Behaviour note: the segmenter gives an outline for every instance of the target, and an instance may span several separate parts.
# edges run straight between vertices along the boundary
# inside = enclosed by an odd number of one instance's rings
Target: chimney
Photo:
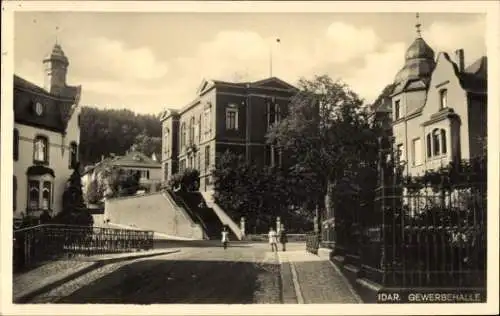
[[[455,56],[456,62],[459,72],[463,72],[465,67],[464,64],[464,51],[463,49],[459,49],[455,51]]]

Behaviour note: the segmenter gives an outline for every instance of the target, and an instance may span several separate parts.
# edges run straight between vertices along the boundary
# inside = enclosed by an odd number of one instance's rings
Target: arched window
[[[13,155],[14,161],[17,161],[19,158],[19,131],[16,129],[14,129],[13,132]]]
[[[444,129],[441,129],[441,154],[446,154],[447,152],[446,132]]]
[[[29,202],[28,200],[29,209],[34,210],[40,209],[39,208],[39,181],[34,180],[30,180],[28,183],[28,196]]]
[[[47,210],[51,209],[52,191],[52,186],[51,182],[47,181],[44,181],[43,183],[42,194],[42,208],[43,210]]]
[[[432,133],[432,139],[433,151],[433,155],[436,156],[440,154],[440,134],[439,130],[435,129]]]
[[[48,163],[48,145],[49,145],[47,137],[43,136],[37,136],[34,141],[34,161],[37,162]]]
[[[70,145],[70,156],[69,167],[70,169],[75,167],[78,161],[78,146],[76,142],[71,142]]]

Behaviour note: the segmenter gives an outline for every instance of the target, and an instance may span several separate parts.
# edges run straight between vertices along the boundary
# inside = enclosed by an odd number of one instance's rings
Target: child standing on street
[[[277,241],[277,232],[271,226],[269,233],[268,232],[269,243],[271,246],[271,251],[274,252],[278,252]]]
[[[224,225],[222,233],[222,237],[221,241],[223,245],[223,248],[226,249],[227,249],[228,241],[228,233],[226,225],[225,227]]]

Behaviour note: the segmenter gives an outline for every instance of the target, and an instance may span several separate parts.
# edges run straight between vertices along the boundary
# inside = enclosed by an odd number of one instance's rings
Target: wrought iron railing
[[[318,254],[318,251],[320,243],[320,234],[317,232],[311,232],[306,234],[306,251],[307,251],[314,254]]]
[[[94,255],[111,253],[128,252],[138,250],[147,250],[153,248],[154,232],[150,231],[132,230],[109,228],[78,226],[51,224],[47,224],[16,230],[13,235],[13,261],[14,269],[17,270],[29,267],[46,260],[56,259],[68,255],[84,254],[85,255]]]

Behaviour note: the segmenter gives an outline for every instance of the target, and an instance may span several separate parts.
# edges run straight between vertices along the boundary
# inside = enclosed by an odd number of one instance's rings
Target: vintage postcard
[[[3,1],[2,6],[2,96],[1,119],[2,315],[101,314],[141,315],[146,314],[282,314],[359,314],[498,314],[498,153],[500,3],[492,1],[289,2],[187,1]]]

